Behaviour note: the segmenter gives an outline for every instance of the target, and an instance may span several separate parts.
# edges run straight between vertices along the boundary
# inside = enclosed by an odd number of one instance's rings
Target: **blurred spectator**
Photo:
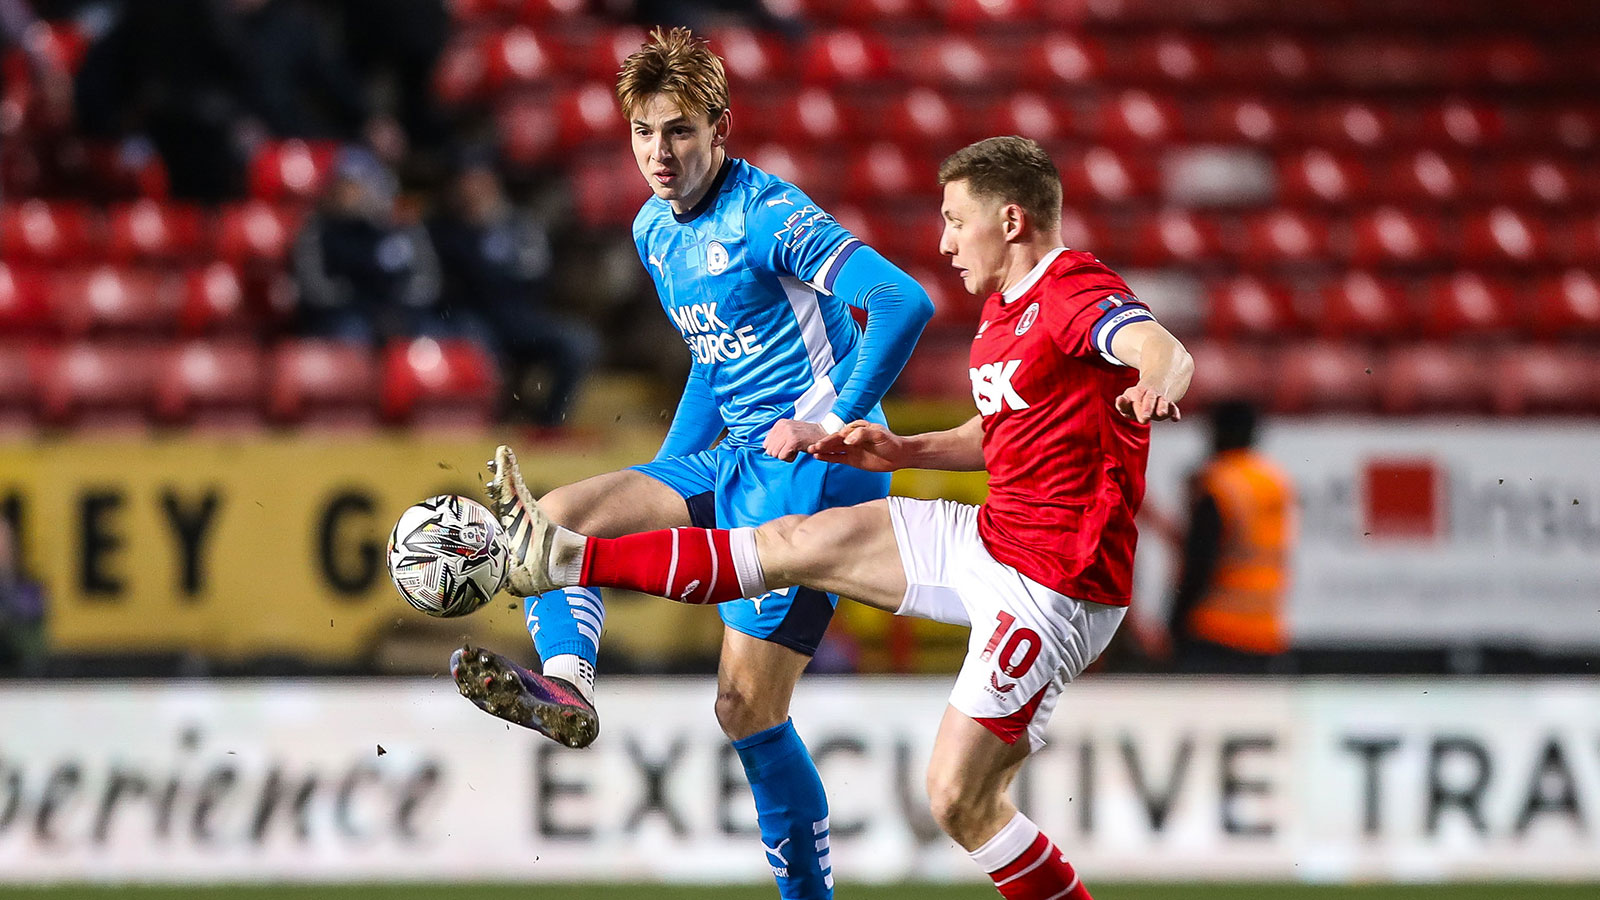
[[[393,338],[443,333],[434,312],[439,298],[438,262],[425,229],[418,224],[403,222],[397,214],[395,178],[385,165],[366,149],[351,147],[340,152],[320,209],[307,220],[295,242],[292,265],[299,292],[299,327],[303,334],[370,343]]]
[[[0,517],[0,675],[35,675],[41,672],[45,654],[44,624],[45,616],[45,596],[41,585],[25,575],[11,525],[6,519]]]
[[[435,99],[432,80],[435,67],[453,27],[444,0],[324,0],[341,12],[343,43],[347,57],[369,88],[377,85],[380,94],[391,97],[401,131],[396,132],[413,147],[425,150],[439,147],[448,135],[447,125]],[[381,135],[369,134],[367,139],[381,143]]]
[[[1248,402],[1236,401],[1219,404],[1212,413],[1213,453],[1193,476],[1190,511],[1177,588],[1169,618],[1177,667],[1182,671],[1217,674],[1283,674],[1292,670],[1285,612],[1294,525],[1294,491],[1287,474],[1254,448],[1258,414]]]
[[[598,341],[593,329],[583,322],[552,312],[546,302],[552,257],[548,235],[537,219],[516,209],[508,200],[496,168],[487,154],[468,154],[459,161],[444,208],[428,223],[444,274],[444,314],[453,328],[474,335],[499,353],[527,415],[536,425],[560,425],[578,386],[598,354]]]
[[[91,47],[77,80],[77,103],[84,131],[92,136],[117,137],[134,131],[148,134],[166,164],[174,197],[213,203],[242,194],[245,164],[256,143],[265,136],[362,138],[392,145],[394,128],[381,117],[372,116],[356,80],[326,46],[319,23],[294,0],[165,0],[126,4],[112,29]]]

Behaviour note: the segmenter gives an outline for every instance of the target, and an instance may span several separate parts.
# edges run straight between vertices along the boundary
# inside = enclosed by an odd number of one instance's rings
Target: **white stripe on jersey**
[[[797,321],[812,373],[814,383],[795,403],[795,416],[797,420],[817,423],[831,410],[837,399],[837,393],[829,374],[835,363],[835,354],[827,333],[816,289],[794,278],[785,276],[778,279]]]
[[[824,294],[832,296],[832,292],[825,287],[829,282],[832,271],[845,251],[860,243],[858,239],[851,238],[843,241],[834,249],[817,269],[807,284],[814,289]]]

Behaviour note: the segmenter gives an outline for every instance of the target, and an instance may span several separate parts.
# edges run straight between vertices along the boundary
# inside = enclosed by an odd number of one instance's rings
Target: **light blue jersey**
[[[654,280],[665,311],[689,347],[694,371],[689,390],[703,389],[718,410],[730,447],[759,446],[766,432],[779,417],[822,423],[832,414],[841,422],[873,415],[885,385],[851,383],[861,333],[845,301],[833,295],[834,281],[847,259],[864,246],[799,189],[741,160],[729,159],[699,209],[676,215],[666,200],[651,198],[637,216],[632,230],[640,256]]]

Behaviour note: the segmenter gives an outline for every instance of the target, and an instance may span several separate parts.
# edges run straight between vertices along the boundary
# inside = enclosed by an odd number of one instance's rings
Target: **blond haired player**
[[[884,421],[878,405],[932,313],[932,303],[915,282],[863,244],[794,186],[728,154],[732,119],[723,64],[704,44],[682,28],[656,32],[624,65],[616,89],[639,170],[653,193],[634,221],[633,238],[667,313],[689,349],[693,365],[676,416],[655,461],[556,489],[539,502],[554,520],[577,531],[612,536],[675,526],[750,526],[781,516],[881,498],[889,492],[887,474],[831,466],[800,451],[854,420]],[[785,898],[832,897],[827,801],[816,768],[787,714],[792,691],[828,625],[837,596],[791,584],[719,606],[725,629],[718,676],[717,719],[737,750],[751,785],[766,859]],[[544,669],[531,673],[488,651],[460,651],[451,664],[461,692],[487,711],[576,747],[589,743],[598,731],[591,686],[605,609],[594,590],[527,591],[527,617]],[[852,305],[868,313],[864,330],[851,317]]]
[[[969,292],[988,297],[972,344],[970,374],[978,415],[954,430],[902,437],[878,423],[857,421],[809,446],[806,452],[859,470],[885,472],[901,468],[988,469],[991,494],[982,506],[895,497],[734,530],[679,528],[610,540],[586,537],[548,523],[528,498],[509,449],[501,447],[489,493],[504,520],[529,534],[527,558],[513,561],[511,583],[539,587],[581,584],[628,587],[696,603],[725,603],[782,585],[803,584],[855,598],[878,609],[971,626],[968,651],[935,741],[927,782],[935,818],[1012,900],[1087,900],[1091,896],[1065,857],[1007,797],[1008,786],[1031,751],[1042,745],[1044,729],[1064,687],[1104,650],[1130,602],[1136,512],[1142,499],[1151,421],[1175,418],[1192,373],[1192,358],[1123,281],[1090,254],[1060,246],[1060,181],[1051,160],[1031,140],[1009,137],[985,140],[953,154],[941,165],[944,229],[940,244]]]

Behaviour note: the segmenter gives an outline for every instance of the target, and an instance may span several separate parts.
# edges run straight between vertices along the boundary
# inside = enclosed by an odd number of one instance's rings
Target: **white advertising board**
[[[1299,537],[1292,564],[1291,625],[1297,645],[1347,644],[1519,645],[1571,652],[1591,647],[1600,656],[1600,428],[1594,424],[1281,420],[1265,426],[1259,446],[1294,478],[1300,502]],[[1153,433],[1146,502],[1151,509],[1182,518],[1188,474],[1207,453],[1209,436],[1201,423],[1184,422]],[[1138,554],[1135,612],[1160,617],[1169,601],[1176,553],[1152,528],[1143,527]]]
[[[603,735],[588,751],[570,751],[479,713],[443,679],[325,683],[289,682],[45,686],[24,684],[0,688],[0,881],[565,880],[763,881],[767,872],[741,770],[714,723],[712,680],[612,679],[602,684]],[[1600,878],[1600,683],[1593,681],[1222,681],[1090,679],[1072,687],[1051,724],[1051,742],[1029,763],[1017,788],[1019,802],[1092,880],[1168,878],[1343,879]],[[835,870],[844,882],[911,878],[981,880],[981,873],[929,821],[922,781],[928,748],[949,687],[947,679],[817,679],[803,682],[794,711],[830,791]]]

